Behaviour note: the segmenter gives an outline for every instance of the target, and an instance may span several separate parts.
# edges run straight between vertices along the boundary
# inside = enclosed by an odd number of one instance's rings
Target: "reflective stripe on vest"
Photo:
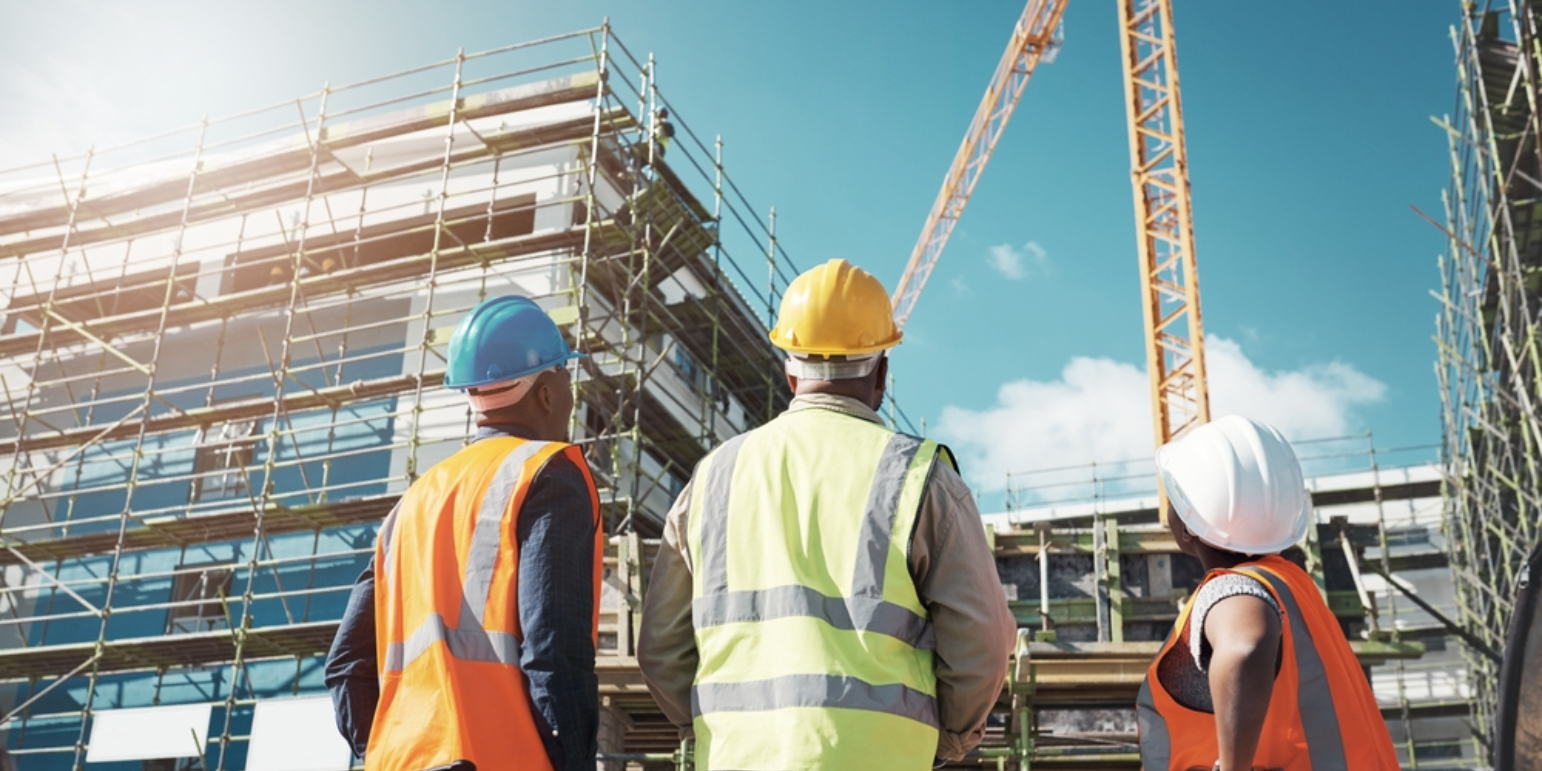
[[[511,634],[486,630],[482,625],[500,547],[504,515],[516,491],[523,483],[523,468],[530,459],[551,447],[551,443],[527,440],[507,455],[496,472],[480,504],[461,585],[461,610],[457,627],[450,630],[440,614],[430,614],[403,642],[390,642],[381,669],[385,672],[401,671],[436,642],[445,642],[450,656],[466,661],[494,662],[517,667],[520,660],[520,642]],[[382,548],[390,565],[394,540],[393,533],[399,502],[382,529]]]
[[[700,557],[704,595],[727,593],[727,558],[728,546],[727,523],[731,484],[738,453],[748,434],[742,434],[725,442],[714,452],[710,472],[704,481],[703,504],[704,515],[700,524],[702,545]]]
[[[1298,675],[1297,695],[1300,712],[1314,771],[1347,771],[1347,762],[1333,698],[1321,657],[1292,592],[1286,584],[1268,572],[1243,567],[1239,571],[1269,584],[1278,599],[1283,602],[1293,635],[1293,644]]]
[[[946,451],[935,444],[826,409],[791,411],[764,427],[724,443],[703,463],[693,484],[684,542],[695,573],[692,620],[701,661],[691,695],[702,770],[872,766],[900,770],[927,768],[935,749],[939,721],[933,665],[934,633],[907,571],[900,572],[932,465]]]
[[[434,642],[445,642],[450,656],[465,661],[493,662],[516,667],[520,664],[521,643],[511,634],[480,629],[450,629],[439,614],[433,614],[403,643],[393,642],[388,644],[386,658],[381,668],[387,672],[401,671],[424,653]]]
[[[376,579],[377,585],[385,581],[386,571],[390,565],[394,565],[394,536],[395,524],[402,506],[402,498],[399,498],[383,522],[378,532],[378,536],[380,540],[380,549],[384,559],[377,560],[376,571]]]
[[[413,483],[380,531],[375,552],[376,576],[375,611],[380,690],[364,764],[369,771],[417,771],[465,758],[484,768],[519,768],[523,771],[551,771],[541,720],[536,717],[521,664],[521,629],[516,599],[519,595],[519,522],[538,475],[560,454],[583,478],[583,490],[570,490],[585,501],[564,501],[560,516],[584,517],[594,534],[592,632],[596,637],[603,548],[598,497],[581,451],[574,445],[533,441],[507,436],[480,439],[430,468]]]
[[[934,726],[940,725],[935,698],[900,684],[873,685],[852,677],[817,674],[798,674],[763,680],[733,683],[702,683],[694,687],[692,693],[693,716],[716,712],[753,712],[798,707],[838,707],[886,713]]]
[[[1276,555],[1232,570],[1262,581],[1278,601],[1288,624],[1281,639],[1282,655],[1288,657],[1277,676],[1268,719],[1255,756],[1255,765],[1281,766],[1286,770],[1332,771],[1397,769],[1396,758],[1373,695],[1343,639],[1314,639],[1314,624],[1298,601],[1302,586],[1310,586],[1310,578]],[[1163,691],[1156,672],[1165,655],[1191,655],[1178,648],[1184,626],[1190,623],[1187,606],[1149,669],[1136,700],[1142,763],[1146,771],[1165,771],[1214,761],[1198,757],[1201,747],[1214,751],[1215,716],[1184,708]],[[1337,622],[1325,608],[1312,608],[1318,635],[1338,632]],[[1346,751],[1346,736],[1356,745],[1352,753]],[[1310,599],[1322,604],[1314,590]],[[1288,672],[1294,676],[1289,683],[1284,680]],[[1331,669],[1324,659],[1336,662]],[[1189,634],[1203,633],[1190,628]]]
[[[1143,680],[1137,695],[1137,722],[1139,741],[1139,750],[1143,771],[1166,771],[1170,768],[1171,746],[1171,739],[1164,720],[1156,707],[1152,693],[1151,679],[1148,677]]]
[[[696,628],[705,628],[728,623],[756,622],[789,617],[809,617],[819,619],[838,629],[881,633],[908,643],[916,648],[931,649],[935,647],[935,638],[930,622],[906,608],[878,599],[863,597],[829,597],[809,587],[789,585],[760,590],[743,590],[703,596],[693,601],[693,623]]]
[[[838,629],[879,632],[921,648],[932,648],[936,642],[929,621],[910,610],[882,599],[885,572],[894,519],[908,471],[924,441],[896,432],[884,448],[862,520],[862,529],[850,597],[829,597],[809,587],[789,585],[759,590],[727,591],[727,523],[731,480],[739,448],[747,435],[735,436],[719,449],[707,476],[703,501],[702,548],[704,594],[693,600],[693,625],[699,629],[728,623],[751,622],[798,616],[817,618]]]

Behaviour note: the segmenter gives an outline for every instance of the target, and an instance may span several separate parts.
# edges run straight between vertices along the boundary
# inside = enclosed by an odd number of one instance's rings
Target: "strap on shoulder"
[[[947,445],[933,441],[937,448],[936,457],[947,461],[954,471],[961,474],[961,470],[954,453]]]

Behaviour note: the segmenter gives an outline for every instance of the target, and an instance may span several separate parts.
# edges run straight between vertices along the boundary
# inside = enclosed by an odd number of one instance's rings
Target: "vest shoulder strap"
[[[1297,691],[1302,727],[1306,738],[1313,769],[1346,769],[1347,758],[1328,673],[1307,620],[1288,581],[1274,568],[1266,564],[1250,563],[1239,567],[1236,571],[1262,581],[1282,605],[1289,625],[1291,646],[1298,673]]]
[[[936,458],[940,460],[946,461],[948,465],[952,467],[954,471],[961,474],[961,468],[957,461],[955,454],[948,445],[933,441],[936,446]]]

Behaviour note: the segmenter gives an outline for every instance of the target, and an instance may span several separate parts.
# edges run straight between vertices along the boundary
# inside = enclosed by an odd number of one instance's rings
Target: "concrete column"
[[[602,698],[600,706],[598,732],[598,751],[601,755],[625,752],[625,738],[628,720],[623,712],[612,704],[610,698]],[[624,771],[626,764],[619,761],[597,761],[596,767],[597,771]]]

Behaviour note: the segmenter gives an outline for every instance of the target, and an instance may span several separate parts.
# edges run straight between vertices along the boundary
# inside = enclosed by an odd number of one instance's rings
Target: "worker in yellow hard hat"
[[[668,718],[695,733],[697,769],[881,769],[923,771],[939,760],[957,760],[981,741],[987,715],[999,696],[1015,628],[973,498],[945,446],[886,428],[876,412],[884,397],[889,350],[901,341],[887,294],[877,278],[838,258],[800,275],[788,288],[770,341],[787,353],[784,372],[795,396],[786,412],[764,426],[727,441],[701,462],[667,518],[644,607],[637,658],[647,684]]]

